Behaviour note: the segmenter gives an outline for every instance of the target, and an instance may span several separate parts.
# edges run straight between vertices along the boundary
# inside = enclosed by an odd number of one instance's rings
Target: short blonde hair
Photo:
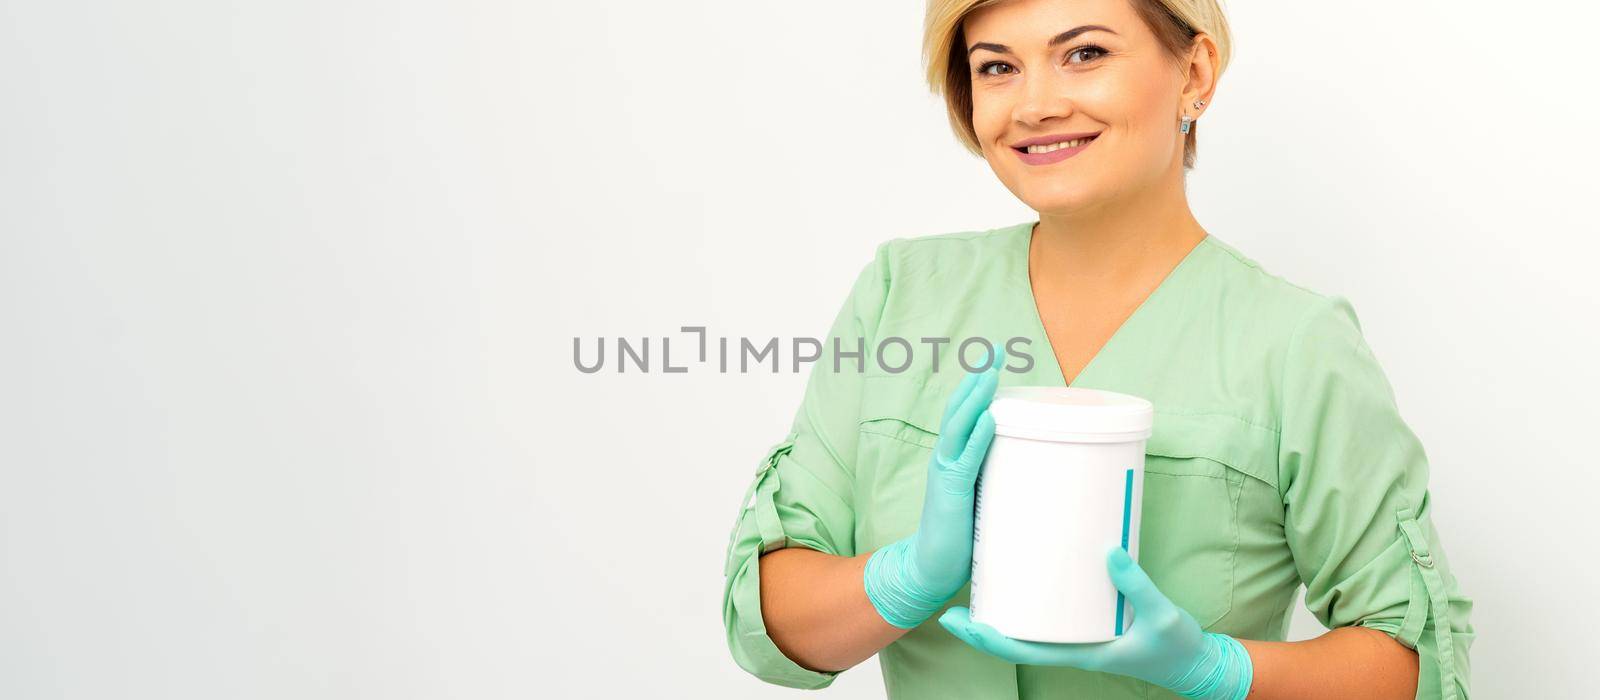
[[[976,10],[999,3],[1004,0],[928,0],[923,34],[923,57],[931,90],[944,97],[950,122],[959,140],[969,151],[982,155],[972,121],[971,72],[965,47],[962,25],[965,18]],[[1231,58],[1231,34],[1220,0],[1129,0],[1166,51],[1175,59],[1185,57],[1196,35],[1203,32],[1211,36],[1219,52],[1217,78],[1221,76]],[[1184,168],[1194,167],[1198,126],[1194,124],[1185,140]]]

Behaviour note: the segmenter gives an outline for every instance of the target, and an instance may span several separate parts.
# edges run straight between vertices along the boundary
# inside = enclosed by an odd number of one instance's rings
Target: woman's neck
[[[1132,197],[1121,197],[1088,210],[1069,214],[1041,213],[1032,238],[1030,264],[1037,276],[1061,285],[1085,284],[1095,286],[1133,281],[1170,269],[1207,234],[1188,208],[1180,171],[1175,181],[1159,183]]]

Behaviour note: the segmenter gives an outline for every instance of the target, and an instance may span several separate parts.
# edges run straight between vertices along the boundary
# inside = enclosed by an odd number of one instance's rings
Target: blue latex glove
[[[1251,687],[1253,669],[1249,655],[1239,642],[1226,634],[1204,632],[1194,618],[1163,595],[1123,548],[1117,545],[1108,555],[1108,568],[1113,583],[1132,603],[1136,612],[1132,625],[1122,637],[1105,643],[1057,644],[1024,641],[1005,637],[990,626],[970,620],[970,611],[964,607],[951,608],[939,620],[951,633],[976,648],[1016,664],[1067,666],[1135,677],[1163,687],[1185,697],[1212,700],[1243,700]]]
[[[923,507],[917,531],[903,539],[880,548],[869,559],[864,572],[864,587],[869,600],[884,620],[899,628],[909,629],[921,624],[947,603],[970,578],[973,538],[975,482],[994,433],[994,421],[987,410],[995,393],[1005,358],[1003,352],[997,352],[995,361],[984,372],[967,374],[948,401],[940,425],[940,435],[929,464]]]

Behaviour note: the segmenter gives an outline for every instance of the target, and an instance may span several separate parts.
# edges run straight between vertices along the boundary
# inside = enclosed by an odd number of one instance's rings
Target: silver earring
[[[1202,109],[1207,103],[1202,99],[1198,99],[1193,103],[1194,109]]]
[[[1191,124],[1195,121],[1194,117],[1184,113],[1181,118],[1180,133],[1185,134],[1190,133],[1191,128]]]

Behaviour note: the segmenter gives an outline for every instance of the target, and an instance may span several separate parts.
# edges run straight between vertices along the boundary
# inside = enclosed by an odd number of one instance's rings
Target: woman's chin
[[[1019,197],[1028,207],[1042,215],[1070,216],[1092,210],[1106,198],[1093,189],[1056,187],[1046,192],[1031,192],[1025,197]]]

